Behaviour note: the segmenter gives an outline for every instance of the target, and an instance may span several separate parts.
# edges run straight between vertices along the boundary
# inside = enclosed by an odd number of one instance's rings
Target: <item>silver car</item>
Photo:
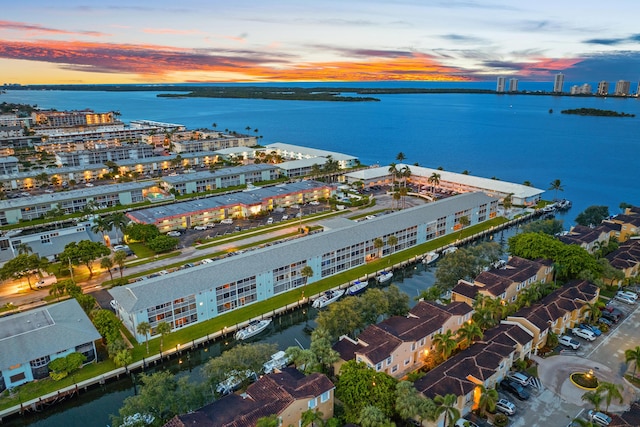
[[[510,401],[506,399],[502,398],[503,399],[499,399],[496,403],[496,410],[503,413],[507,415],[514,415],[516,412],[516,408],[515,404]]]

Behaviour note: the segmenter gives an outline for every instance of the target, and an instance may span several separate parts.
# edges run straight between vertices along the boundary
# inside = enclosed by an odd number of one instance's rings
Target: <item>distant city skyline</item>
[[[591,13],[597,5],[571,0],[559,3],[543,0],[534,3],[517,0],[506,2],[463,0],[417,2],[409,0],[327,1],[319,3],[297,2],[290,0],[267,2],[248,0],[233,2],[190,0],[178,3],[164,0],[132,0],[123,5],[117,2],[88,3],[78,0],[60,2],[32,0],[26,2],[11,2],[4,5],[0,26],[0,83],[39,84],[324,81],[380,81],[384,80],[427,81],[494,81],[498,76],[517,77],[519,81],[553,81],[556,74],[563,72],[566,82],[640,81],[640,32],[636,29],[640,3],[630,0],[619,0],[612,12]]]

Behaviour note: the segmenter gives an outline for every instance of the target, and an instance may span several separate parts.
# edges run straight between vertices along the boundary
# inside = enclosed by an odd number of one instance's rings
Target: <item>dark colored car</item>
[[[502,389],[508,391],[521,400],[527,400],[530,396],[528,392],[524,387],[517,383],[508,379],[504,379],[500,384]]]
[[[602,318],[604,318],[613,322],[613,323],[617,323],[622,317],[622,312],[619,311],[621,310],[613,309],[610,311],[602,310]]]

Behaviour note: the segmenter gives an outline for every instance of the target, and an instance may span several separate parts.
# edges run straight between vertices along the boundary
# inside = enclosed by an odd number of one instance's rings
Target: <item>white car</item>
[[[288,215],[283,215],[282,220],[283,221],[288,220],[289,216],[288,218]]]
[[[268,224],[273,224],[274,221],[273,218],[268,218],[267,223]]]
[[[233,224],[233,219],[227,218],[228,219],[223,219],[221,222],[221,224]]]
[[[88,187],[92,187],[95,185],[91,183],[86,183],[85,186]]]
[[[459,418],[455,423],[455,427],[478,427],[478,425],[471,421],[467,420],[463,418]]]
[[[607,415],[601,412],[598,412],[593,410],[589,410],[588,413],[588,418],[593,422],[596,424],[603,426],[607,426],[611,423],[612,419]]]
[[[310,201],[309,204],[312,205],[316,206],[320,204],[320,202],[313,200],[315,201]]]
[[[54,193],[54,190],[49,189],[45,189],[44,192],[47,193]]]
[[[203,225],[199,225],[192,228],[195,230],[202,231],[202,230],[206,230],[207,228],[207,226]]]
[[[377,217],[374,215],[368,215],[364,218],[368,220],[374,219]]]
[[[202,264],[207,264],[215,262],[213,260],[209,258],[206,258],[202,260],[201,261]]]
[[[167,233],[168,236],[173,237],[177,237],[181,236],[181,233],[178,231],[171,231]]]
[[[574,328],[571,330],[573,334],[574,335],[589,341],[594,341],[596,338],[596,336],[592,331],[580,328]]]
[[[570,337],[565,335],[559,338],[559,344],[563,345],[564,346],[572,348],[573,350],[577,350],[580,346],[580,343]]]
[[[110,303],[111,308],[115,310],[117,310],[117,304],[115,300],[111,300]]]
[[[615,299],[624,303],[632,305],[636,303],[637,301],[631,297],[627,295],[620,292],[619,292],[615,295],[614,299]]]
[[[633,300],[637,300],[638,298],[638,294],[634,292],[628,291],[618,291],[617,294],[619,294],[627,296],[633,299]]]
[[[508,400],[503,398],[500,398],[496,403],[496,409],[501,412],[507,415],[514,415],[516,412],[516,408],[515,404]]]

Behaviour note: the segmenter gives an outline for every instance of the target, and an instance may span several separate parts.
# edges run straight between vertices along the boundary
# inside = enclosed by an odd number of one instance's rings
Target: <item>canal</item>
[[[22,426],[41,427],[72,427],[111,426],[110,414],[117,414],[124,400],[135,393],[134,382],[139,374],[134,374],[99,386],[51,406],[47,409],[36,413],[29,413],[6,420],[1,424],[12,427]],[[275,318],[267,331],[252,340],[277,344],[279,349],[284,350],[291,346],[301,346],[308,348],[310,344],[309,329],[315,327],[316,310],[305,307]],[[188,354],[184,353],[181,357],[167,360],[161,365],[147,367],[146,373],[166,369],[180,376],[188,376],[195,381],[202,381],[201,369],[210,358],[215,357],[236,344],[231,338],[224,340],[217,340]],[[420,263],[407,265],[404,269],[394,271],[394,277],[391,283],[397,286],[410,297],[410,306],[415,305],[417,296],[424,290],[432,286],[435,282],[436,265],[427,267]],[[507,229],[488,236],[487,240],[494,240],[504,245],[509,236],[517,232],[517,229]]]

